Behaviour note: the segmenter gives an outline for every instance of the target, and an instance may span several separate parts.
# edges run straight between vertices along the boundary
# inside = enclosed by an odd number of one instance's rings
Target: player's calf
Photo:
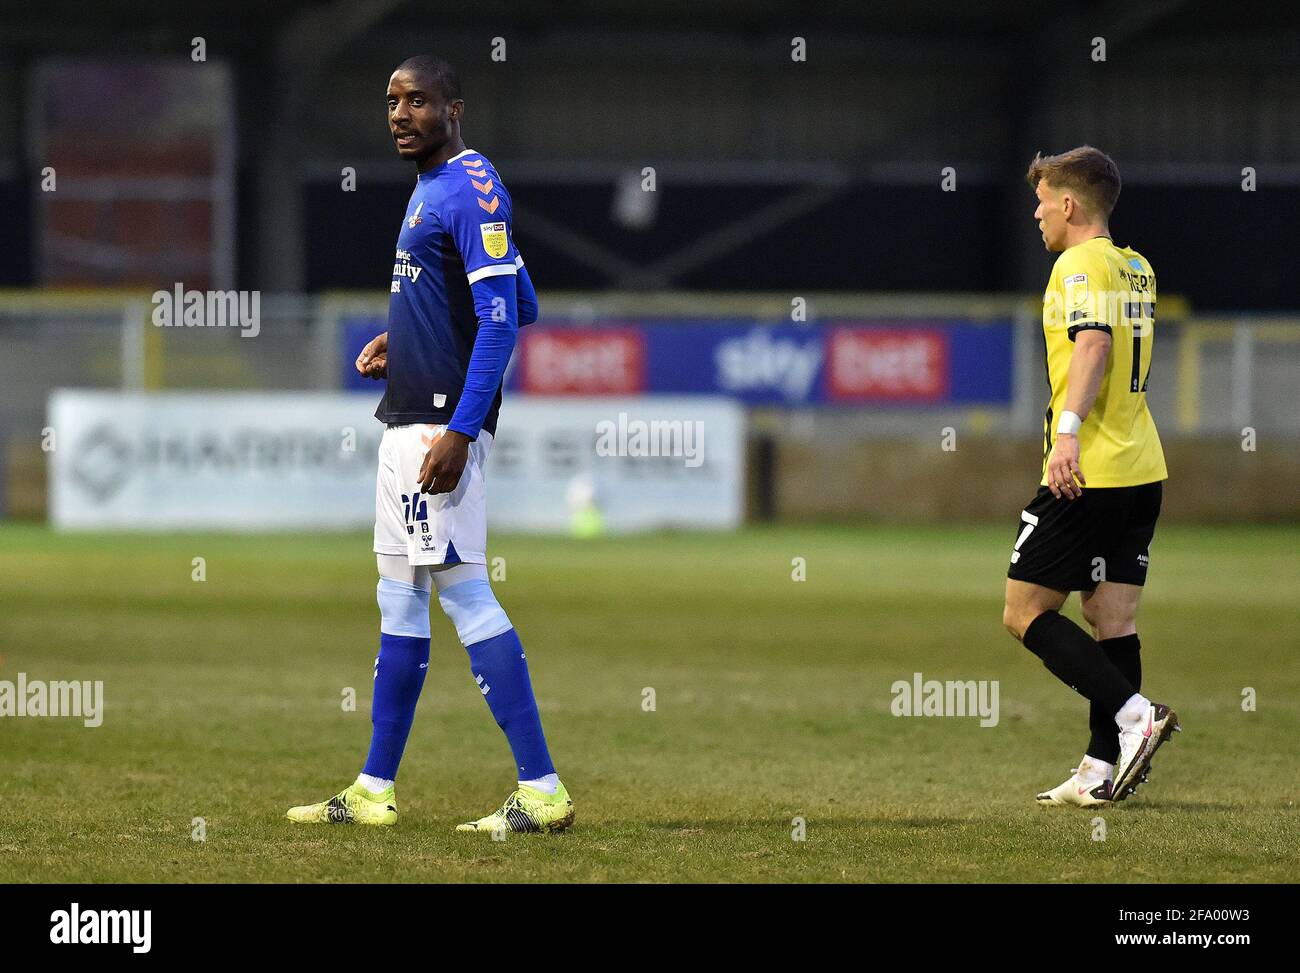
[[[496,599],[481,565],[462,565],[453,571],[435,572],[434,578],[439,590],[439,602],[455,626],[468,655],[475,681],[495,720],[505,735],[513,753],[520,784],[549,789],[557,779],[545,739],[522,644],[513,626]],[[475,576],[461,580],[467,573]]]

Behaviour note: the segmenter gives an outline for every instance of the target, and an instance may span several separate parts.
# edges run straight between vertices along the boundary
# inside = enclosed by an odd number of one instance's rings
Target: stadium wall
[[[1036,492],[1042,460],[1042,441],[958,436],[953,451],[943,451],[937,434],[933,441],[906,438],[837,443],[834,450],[792,437],[776,438],[771,506],[774,518],[783,521],[889,522],[898,524],[1004,522],[1013,527],[1016,515]],[[1300,480],[1300,459],[1292,448],[1272,448],[1257,443],[1256,451],[1245,451],[1240,440],[1181,438],[1163,443],[1170,475],[1163,498],[1162,523],[1236,523],[1295,522],[1300,514],[1294,490],[1277,488]],[[756,476],[751,476],[751,517],[763,509]]]

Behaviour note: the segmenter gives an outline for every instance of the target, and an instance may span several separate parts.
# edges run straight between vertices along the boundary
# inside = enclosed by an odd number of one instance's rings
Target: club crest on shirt
[[[422,200],[408,222],[408,227],[413,228],[424,221],[420,215],[423,205],[423,201]]]
[[[508,237],[505,222],[480,223],[480,231],[484,249],[488,256],[497,259],[505,256],[508,250]]]

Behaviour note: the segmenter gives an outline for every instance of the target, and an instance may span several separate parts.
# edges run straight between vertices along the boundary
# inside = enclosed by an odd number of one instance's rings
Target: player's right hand
[[[1055,444],[1047,462],[1047,484],[1056,499],[1074,500],[1082,495],[1082,489],[1086,482],[1080,466],[1080,445],[1077,436],[1058,432]]]
[[[375,379],[385,378],[387,374],[388,333],[384,332],[368,342],[356,360],[356,367],[359,373],[364,377]]]

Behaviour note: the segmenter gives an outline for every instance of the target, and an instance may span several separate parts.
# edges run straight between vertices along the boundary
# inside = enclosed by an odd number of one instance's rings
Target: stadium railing
[[[333,292],[316,295],[260,295],[260,323],[254,339],[237,328],[155,327],[149,292],[109,290],[0,290],[0,351],[9,368],[0,390],[0,431],[11,512],[39,510],[40,446],[48,395],[53,388],[190,389],[337,389],[347,380],[343,332],[346,322],[359,320],[382,327],[388,300],[383,292]],[[776,434],[788,442],[841,444],[879,438],[930,440],[947,426],[979,436],[1028,442],[1040,436],[1045,387],[1039,300],[1021,295],[899,294],[727,294],[602,292],[544,294],[540,329],[559,322],[570,329],[611,324],[661,328],[671,322],[702,326],[798,329],[812,335],[819,327],[866,323],[937,329],[1008,322],[1013,331],[1011,385],[1006,401],[993,405],[947,401],[921,405],[888,402],[750,401],[751,428],[756,443]],[[1300,315],[1201,315],[1165,298],[1149,396],[1164,439],[1239,437],[1247,430],[1275,440],[1300,439],[1300,416],[1289,405],[1300,374]]]

